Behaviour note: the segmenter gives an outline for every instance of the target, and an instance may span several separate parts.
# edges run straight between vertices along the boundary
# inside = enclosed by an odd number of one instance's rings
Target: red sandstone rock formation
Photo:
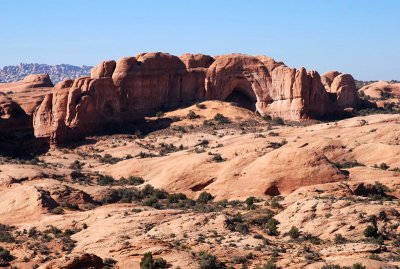
[[[321,118],[331,114],[341,114],[347,108],[355,107],[359,104],[354,82],[351,75],[332,72],[321,77],[316,71],[307,71],[303,68],[296,70],[265,56],[253,56],[237,54],[225,55],[214,58],[210,56],[198,54],[184,54],[179,58],[172,55],[158,52],[140,54],[135,57],[123,58],[117,62],[111,61],[102,62],[92,70],[91,77],[80,78],[74,81],[65,81],[56,85],[51,93],[49,93],[35,112],[34,121],[35,136],[40,137],[50,137],[52,141],[57,143],[100,131],[110,124],[121,124],[141,119],[146,116],[153,115],[158,111],[172,108],[204,99],[213,100],[231,101],[262,114],[269,114],[291,120],[310,118]]]
[[[336,97],[334,110],[339,111],[348,108],[353,108],[359,105],[360,101],[358,95],[354,79],[350,74],[342,74],[336,71],[332,71],[322,75],[322,81],[327,91],[332,94]]]
[[[7,154],[16,155],[24,149],[27,148],[33,148],[41,146],[41,141],[37,141],[34,139],[33,132],[32,115],[37,106],[41,104],[45,94],[51,91],[53,85],[48,75],[30,75],[21,81],[10,83],[0,83],[0,154]]]

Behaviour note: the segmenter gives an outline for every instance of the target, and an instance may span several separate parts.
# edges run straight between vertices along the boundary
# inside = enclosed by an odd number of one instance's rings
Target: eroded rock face
[[[228,100],[230,95],[239,92],[251,102],[256,103],[255,109],[262,114],[268,114],[290,120],[297,120],[307,118],[320,118],[325,116],[329,112],[336,113],[336,104],[330,100],[319,75],[316,71],[307,71],[304,67],[298,70],[286,66],[282,63],[278,63],[266,56],[252,56],[235,54],[231,55],[220,56],[208,69],[206,80],[206,85],[207,99]]]
[[[104,129],[108,124],[121,124],[141,119],[146,116],[152,115],[159,111],[204,99],[205,93],[204,83],[207,67],[212,60],[211,56],[193,55],[184,55],[187,66],[194,68],[187,68],[184,62],[178,57],[163,53],[144,53],[133,57],[123,58],[116,63],[112,61],[103,62],[92,70],[91,77],[81,78],[74,81],[65,81],[56,85],[51,93],[47,95],[36,112],[34,120],[36,137],[50,137],[52,141],[56,143],[73,139]]]
[[[7,83],[0,83],[0,154],[18,156],[26,149],[36,148],[41,145],[41,141],[37,141],[33,135],[33,130],[32,115],[37,106],[41,104],[46,93],[50,92],[53,86],[52,82],[47,74],[41,75],[29,75],[23,80],[17,82]]]
[[[134,57],[123,58],[117,62],[105,60],[92,70],[91,77],[85,77],[70,81],[65,81],[56,85],[51,93],[46,96],[34,115],[35,136],[40,137],[49,137],[56,143],[66,141],[103,130],[108,126],[129,123],[154,115],[157,111],[163,111],[180,106],[207,99],[234,102],[253,111],[257,111],[262,114],[269,114],[289,120],[296,120],[310,118],[322,118],[328,115],[341,114],[345,109],[358,107],[359,103],[352,75],[330,72],[321,77],[316,71],[308,71],[303,68],[296,70],[265,56],[254,56],[235,54],[214,57],[198,54],[185,54],[179,57],[164,53],[156,52],[139,54]]]

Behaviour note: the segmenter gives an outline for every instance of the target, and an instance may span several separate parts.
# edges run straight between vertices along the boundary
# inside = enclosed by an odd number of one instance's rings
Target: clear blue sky
[[[264,54],[283,61],[288,65],[296,67],[304,66],[308,69],[315,69],[321,73],[331,70],[337,70],[353,74],[355,78],[367,80],[382,79],[400,79],[400,0],[337,0],[333,1],[317,0],[160,0],[140,0],[136,1],[100,0],[0,0],[0,66],[29,62],[55,64],[66,63],[78,65],[94,65],[104,59],[116,59],[148,51],[161,51],[179,55],[186,52],[216,55],[237,52],[251,54]]]

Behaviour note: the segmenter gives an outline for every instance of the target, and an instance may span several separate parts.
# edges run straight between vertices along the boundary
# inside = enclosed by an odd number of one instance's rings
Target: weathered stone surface
[[[114,71],[116,66],[116,62],[112,60],[110,61],[104,61],[97,66],[92,69],[91,72],[91,78],[95,79],[98,78],[107,77],[111,77]]]
[[[21,107],[15,102],[4,94],[0,92],[0,133],[4,132],[4,133],[20,131],[21,130],[25,130],[30,128],[30,124],[29,117]]]
[[[80,253],[76,254],[72,254],[69,256],[54,260],[47,263],[40,267],[38,268],[45,269],[98,269],[103,268],[104,264],[101,258],[93,254],[85,253]]]
[[[328,92],[331,92],[330,88],[333,81],[335,77],[336,77],[341,74],[340,72],[336,71],[330,71],[326,73],[325,72],[322,76],[321,74],[321,81],[325,88]]]
[[[344,111],[358,106],[359,102],[352,75],[329,72],[322,77],[315,71],[307,71],[303,68],[296,70],[265,56],[253,56],[238,54],[225,55],[214,57],[198,54],[184,54],[180,58],[166,53],[154,52],[138,54],[134,57],[123,58],[116,63],[112,61],[103,62],[93,69],[91,76],[57,84],[52,92],[48,94],[35,113],[34,124],[36,137],[50,137],[54,143],[66,141],[103,130],[107,126],[127,123],[142,119],[146,116],[154,115],[157,111],[164,110],[207,99],[233,102],[262,114],[269,114],[289,120],[296,120],[310,118],[322,118],[328,116],[344,114]]]
[[[336,76],[332,82],[330,89],[331,93],[335,93],[337,98],[335,103],[337,109],[353,108],[357,106],[359,102],[359,99],[354,79],[350,74],[341,74]]]
[[[186,68],[207,68],[214,62],[214,58],[210,56],[201,54],[193,54],[185,53],[179,57],[184,64],[185,64]]]

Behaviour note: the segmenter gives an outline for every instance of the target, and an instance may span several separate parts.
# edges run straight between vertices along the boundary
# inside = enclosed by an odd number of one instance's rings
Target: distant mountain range
[[[12,65],[3,67],[0,71],[0,83],[12,82],[16,81],[21,80],[28,75],[33,74],[49,74],[51,79],[54,84],[60,81],[67,79],[74,79],[83,76],[89,76],[92,66],[88,66],[84,65],[80,67],[67,64],[53,65],[42,64],[34,63],[22,63],[18,65]]]

